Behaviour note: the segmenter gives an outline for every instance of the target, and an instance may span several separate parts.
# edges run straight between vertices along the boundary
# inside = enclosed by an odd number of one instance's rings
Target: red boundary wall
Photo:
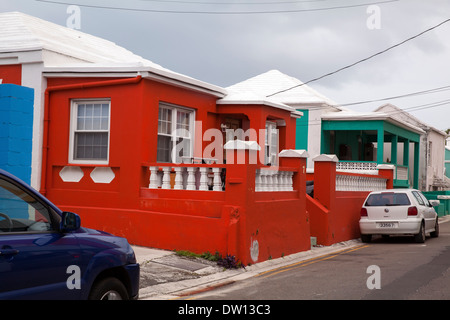
[[[310,217],[311,236],[317,238],[317,244],[327,246],[336,243],[361,237],[360,236],[359,223],[360,215],[360,211],[365,199],[370,191],[336,191],[336,161],[331,159],[327,161],[316,161],[314,164],[314,174],[308,174],[307,180],[314,180],[314,198],[307,196],[306,203],[306,207]],[[393,180],[393,170],[385,169],[379,169],[379,175],[369,177],[386,179],[386,184],[387,188],[392,188]],[[367,175],[341,172],[342,175],[362,176],[367,177]]]
[[[282,158],[280,169],[293,171],[293,191],[265,192],[255,192],[255,173],[258,165],[245,164],[226,165],[227,170],[226,191],[219,192],[201,191],[150,189],[141,187],[138,209],[122,209],[114,208],[120,203],[110,202],[111,209],[98,206],[77,205],[81,196],[84,204],[98,202],[99,191],[91,191],[89,196],[85,191],[79,190],[69,195],[67,191],[52,189],[51,196],[65,205],[59,206],[64,210],[77,212],[81,217],[84,225],[125,237],[134,244],[172,250],[188,250],[199,253],[208,251],[212,253],[219,252],[223,255],[228,254],[236,256],[239,261],[246,265],[310,249],[310,230],[305,204],[306,191],[304,170],[306,165],[306,158]],[[87,178],[91,169],[83,168],[85,172],[83,179]],[[52,181],[55,187],[62,186],[63,182]],[[102,194],[108,200],[110,194],[105,190]],[[59,180],[55,171],[54,180]],[[235,152],[246,152],[248,161],[248,150]],[[107,187],[114,189],[114,185]]]

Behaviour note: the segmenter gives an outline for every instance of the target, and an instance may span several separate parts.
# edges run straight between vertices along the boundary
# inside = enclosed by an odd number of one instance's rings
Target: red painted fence
[[[380,167],[378,175],[372,175],[341,172],[336,172],[336,164],[337,160],[336,156],[322,155],[314,159],[314,174],[308,174],[308,180],[314,180],[314,198],[307,196],[307,202],[306,207],[310,217],[311,236],[317,238],[317,244],[322,245],[330,245],[335,243],[353,239],[360,237],[359,224],[360,210],[368,193],[376,188],[383,189],[388,188],[392,188],[393,180],[393,171],[390,167],[386,168]],[[336,186],[336,181],[342,181],[357,181],[352,185],[346,186],[345,182],[341,186]],[[338,191],[343,189],[350,189],[346,191]],[[341,175],[341,179],[336,178]]]

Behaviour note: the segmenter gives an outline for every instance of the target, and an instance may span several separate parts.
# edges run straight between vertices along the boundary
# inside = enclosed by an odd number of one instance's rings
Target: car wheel
[[[128,300],[128,294],[126,289],[122,282],[116,278],[106,278],[94,284],[94,285],[89,296],[89,300]]]
[[[414,236],[414,239],[416,243],[424,243],[426,238],[424,225],[425,224],[421,223],[421,227],[420,228],[419,233]]]
[[[362,234],[361,237],[362,242],[366,243],[370,243],[372,239],[372,235],[368,234]]]
[[[430,236],[435,238],[439,236],[439,227],[438,218],[436,218],[435,229],[436,230],[432,232],[431,231]]]

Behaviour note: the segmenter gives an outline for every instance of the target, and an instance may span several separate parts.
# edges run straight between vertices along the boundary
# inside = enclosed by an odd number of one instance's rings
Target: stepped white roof
[[[292,105],[303,104],[324,104],[335,107],[336,103],[330,99],[319,93],[307,85],[304,85],[303,82],[293,77],[287,75],[277,70],[271,70],[267,72],[251,78],[226,88],[232,94],[252,93],[252,94],[263,97],[272,101],[276,101],[280,103]]]
[[[73,64],[80,63],[98,63],[102,64],[115,63],[119,63],[153,67],[165,69],[160,66],[150,61],[132,53],[128,50],[110,41],[85,33],[34,17],[20,12],[8,12],[0,14],[0,52],[14,52],[23,51],[44,50],[70,57]],[[60,60],[52,61],[44,61],[47,66],[57,65]],[[69,64],[66,60],[65,64]]]
[[[122,73],[126,75],[139,72],[145,77],[157,78],[162,81],[166,79],[174,80],[202,90],[211,92],[220,97],[226,95],[226,89],[172,71],[135,54],[111,41],[53,23],[19,12],[0,13],[0,59],[15,57],[20,61],[19,55],[29,52],[39,52],[41,55],[33,56],[33,60],[40,59],[44,64],[43,72],[47,76],[51,76],[74,73],[93,74],[97,75],[101,73],[118,75]]]
[[[443,131],[436,128],[424,122],[411,114],[396,106],[392,104],[388,103],[377,108],[374,112],[381,112],[388,113],[392,117],[400,121],[408,123],[412,125],[420,128],[426,131],[431,130],[445,137],[447,134]]]

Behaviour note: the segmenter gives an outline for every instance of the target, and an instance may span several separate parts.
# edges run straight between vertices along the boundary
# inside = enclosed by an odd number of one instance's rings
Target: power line
[[[383,112],[381,111],[377,113],[383,113],[389,115],[389,116],[401,113],[405,113],[412,112],[429,109],[438,107],[446,105],[450,105],[450,99],[445,99],[447,100],[443,100],[430,103],[422,104],[398,110]],[[312,126],[321,125],[322,123],[322,119],[318,120],[315,120],[311,121],[306,124],[297,124],[297,126]],[[378,112],[371,112],[373,113],[367,115],[363,114],[357,115],[357,119],[371,118],[373,114],[375,114]],[[340,121],[337,119],[329,119],[332,121]]]
[[[328,73],[316,78],[310,80],[304,83],[296,85],[291,87],[271,94],[266,97],[269,97],[281,93],[288,91],[293,89],[310,83],[324,78],[330,76],[339,72],[350,68],[356,65],[366,61],[373,58],[386,52],[402,45],[409,41],[410,41],[420,36],[437,28],[450,21],[450,19],[447,19],[442,22],[415,35],[402,41],[383,50],[371,55],[370,56],[338,69],[332,72]]]
[[[389,97],[375,99],[369,100],[365,100],[353,102],[338,104],[327,104],[328,106],[333,107],[340,107],[360,105],[370,103],[379,102],[397,99],[413,97],[414,96],[429,94],[442,92],[450,90],[450,85],[439,87],[438,87],[430,89],[419,91],[412,92],[400,95],[393,96]],[[313,110],[322,109],[325,107],[321,106],[313,106],[306,108],[309,110]]]
[[[450,84],[449,86],[445,86],[426,90],[414,92],[406,94],[383,98],[378,99],[361,101],[336,105],[334,106],[350,106],[363,104],[377,102],[402,98],[416,96],[416,95],[420,95],[440,92],[450,90]]]
[[[326,7],[322,8],[302,9],[283,10],[261,11],[193,11],[171,10],[145,9],[139,8],[117,7],[112,7],[95,5],[79,4],[69,3],[57,1],[49,0],[36,0],[34,1],[54,4],[67,5],[76,5],[82,7],[101,9],[116,10],[130,11],[143,12],[162,13],[181,14],[196,14],[219,15],[245,15],[268,14],[295,13],[307,12],[322,11],[334,10],[339,9],[345,9],[359,7],[368,6],[376,4],[380,4],[396,2],[401,0],[389,0],[374,2],[352,5],[342,6]]]

